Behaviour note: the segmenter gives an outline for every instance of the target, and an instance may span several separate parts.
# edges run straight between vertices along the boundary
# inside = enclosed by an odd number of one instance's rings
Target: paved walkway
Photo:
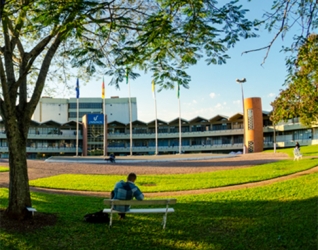
[[[207,154],[202,153],[198,154],[182,154],[160,155],[152,155],[130,156],[116,156],[116,163],[129,163],[150,162],[166,162],[186,160],[208,160],[212,159],[229,158],[236,157],[239,155],[233,154]],[[47,162],[59,162],[82,163],[105,163],[105,158],[109,158],[104,156],[83,156],[85,157],[80,156],[76,157],[76,156],[72,157],[66,156],[54,156],[44,160]]]

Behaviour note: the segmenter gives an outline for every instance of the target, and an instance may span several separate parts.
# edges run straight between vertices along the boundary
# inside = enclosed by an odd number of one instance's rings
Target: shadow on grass
[[[97,211],[103,208],[102,198],[59,195],[52,195],[37,193],[32,193],[33,204],[38,210],[47,213],[55,213],[59,216],[55,225],[23,234],[16,232],[9,232],[1,228],[1,250],[10,249],[110,249],[165,249],[169,250],[178,249],[283,249],[317,249],[317,197],[294,201],[263,200],[255,201],[242,201],[226,200],[206,201],[199,199],[189,202],[181,198],[179,203],[174,206],[176,213],[168,215],[167,230],[162,230],[161,223],[162,215],[154,214],[128,215],[125,220],[120,220],[115,216],[112,229],[109,229],[108,225],[90,224],[83,222],[83,214]],[[0,196],[0,204],[6,204],[8,199],[4,196]]]

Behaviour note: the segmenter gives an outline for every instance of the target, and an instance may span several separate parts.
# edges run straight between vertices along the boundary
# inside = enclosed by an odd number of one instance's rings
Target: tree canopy
[[[10,178],[8,216],[19,219],[26,217],[25,207],[32,206],[28,181],[26,154],[26,145],[31,117],[42,94],[47,78],[51,76],[57,80],[60,72],[69,71],[69,65],[79,68],[82,75],[92,75],[99,69],[114,77],[111,83],[117,86],[128,75],[133,78],[137,76],[133,69],[140,69],[151,72],[156,84],[163,88],[173,88],[175,84],[187,87],[191,78],[186,73],[187,67],[193,65],[204,55],[208,64],[224,64],[229,57],[225,52],[242,38],[254,37],[253,27],[254,23],[245,18],[246,10],[235,0],[220,4],[214,0],[105,0],[1,0],[0,5],[1,24],[0,43],[0,78],[1,82],[0,101],[0,114],[4,121],[9,150]]]
[[[289,61],[291,56],[297,52],[304,40],[308,38],[310,34],[316,31],[318,27],[318,4],[317,0],[273,0],[271,9],[264,12],[263,16],[256,20],[255,21],[255,25],[260,29],[264,29],[273,34],[273,39],[262,47],[242,52],[244,53],[248,53],[261,50],[267,50],[262,64],[265,63],[272,47],[276,40],[280,38],[284,40],[287,34],[292,35],[294,43],[290,44],[286,44],[282,49],[282,51],[292,53],[287,56],[287,61]],[[251,2],[256,0],[247,0]]]
[[[256,21],[257,25],[273,33],[273,38],[270,43],[262,47],[247,51],[242,53],[247,53],[260,50],[267,50],[263,62],[264,64],[269,55],[272,46],[280,36],[283,40],[288,32],[293,38],[293,44],[287,44],[282,48],[282,52],[288,53],[286,59],[287,73],[286,82],[281,84],[286,87],[280,91],[278,96],[272,104],[273,108],[271,119],[276,123],[281,120],[285,120],[296,117],[300,117],[302,123],[306,125],[317,124],[318,106],[317,74],[316,70],[317,66],[317,39],[318,17],[318,2],[315,0],[274,0],[272,4],[271,10],[264,13],[263,18]]]
[[[303,43],[299,49],[297,58],[288,62],[289,64],[289,76],[287,79],[287,88],[280,91],[279,96],[271,104],[273,107],[273,111],[270,118],[276,123],[280,120],[285,120],[296,117],[300,117],[302,123],[306,125],[318,125],[318,34],[311,34]]]

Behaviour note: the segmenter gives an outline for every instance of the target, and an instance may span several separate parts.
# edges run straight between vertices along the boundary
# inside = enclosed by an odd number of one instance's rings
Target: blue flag
[[[80,94],[79,84],[79,80],[77,77],[76,89],[75,87],[76,93],[76,98],[79,98]]]

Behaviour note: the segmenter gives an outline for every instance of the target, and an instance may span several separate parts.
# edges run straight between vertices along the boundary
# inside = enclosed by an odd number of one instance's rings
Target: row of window
[[[190,126],[183,126],[180,131],[184,133],[189,132],[196,132],[213,131],[230,130],[232,126],[215,126],[213,125],[211,129],[209,126],[203,126],[197,127],[199,126],[194,126],[188,127]],[[133,128],[132,131],[133,134],[140,134],[155,133],[155,128]],[[179,127],[158,127],[157,131],[159,132],[157,133],[178,133],[179,131]],[[114,134],[129,133],[125,128],[119,128],[117,129],[108,129],[108,133],[110,134]]]
[[[243,136],[217,136],[219,137],[207,138],[196,138],[192,139],[182,138],[182,145],[185,146],[191,146],[189,145],[196,146],[214,145],[231,144],[236,144],[243,143]],[[159,139],[158,142],[158,146],[169,147],[179,146],[179,141],[178,137],[173,139]],[[149,147],[154,146],[155,146],[155,140],[134,139],[133,142],[133,146]],[[129,147],[129,141],[127,140],[110,140],[112,141],[108,141],[108,146],[111,147]]]
[[[76,117],[80,118],[80,119],[85,115],[87,115],[87,112],[79,112],[79,115],[77,116],[77,112],[69,112],[68,115],[69,118],[78,118]],[[102,111],[97,111],[96,112],[92,112],[89,114],[101,114]]]
[[[79,109],[102,109],[103,105],[102,102],[98,103],[83,103],[79,102]],[[77,103],[69,103],[69,109],[77,109]]]
[[[66,129],[68,130],[59,129],[55,127],[30,127],[28,133],[28,134],[33,135],[31,134],[42,135],[62,135],[63,133],[66,134],[76,134],[76,131],[74,130]],[[5,133],[5,131],[4,126],[0,126],[0,133]]]
[[[27,147],[34,148],[68,148],[75,147],[76,143],[76,141],[74,140],[28,140],[27,143]],[[0,147],[8,147],[8,144],[6,139],[0,139]]]

